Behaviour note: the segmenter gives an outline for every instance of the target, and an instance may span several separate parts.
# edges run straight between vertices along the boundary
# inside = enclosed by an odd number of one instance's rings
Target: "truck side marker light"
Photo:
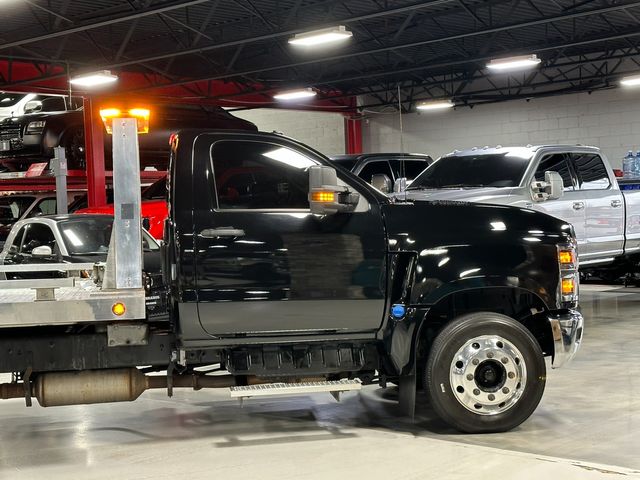
[[[336,201],[336,197],[335,192],[327,191],[314,191],[311,195],[314,202],[332,203]]]
[[[404,317],[406,313],[406,307],[400,304],[396,304],[391,307],[391,312],[392,316],[396,319],[400,319]]]
[[[560,250],[558,254],[560,264],[563,265],[573,265],[575,262],[574,255],[574,251],[570,250]]]
[[[562,281],[562,294],[565,295],[573,295],[575,290],[575,280],[572,276],[567,278],[563,278]]]
[[[126,312],[126,308],[124,304],[120,302],[116,302],[112,307],[112,313],[117,316],[121,316]]]

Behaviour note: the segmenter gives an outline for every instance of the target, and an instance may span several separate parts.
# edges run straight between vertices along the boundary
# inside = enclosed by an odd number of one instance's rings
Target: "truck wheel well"
[[[428,354],[430,346],[444,326],[450,321],[464,314],[483,311],[494,312],[508,316],[522,323],[535,337],[545,355],[553,355],[553,341],[550,330],[547,326],[546,319],[547,308],[543,301],[536,295],[528,291],[516,288],[502,287],[494,287],[461,291],[453,293],[443,298],[434,305],[425,316],[420,333],[417,354],[418,366],[423,365],[423,360]]]

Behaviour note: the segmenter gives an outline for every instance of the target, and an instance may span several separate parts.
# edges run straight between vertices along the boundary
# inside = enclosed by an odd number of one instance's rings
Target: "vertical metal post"
[[[104,128],[98,112],[92,99],[85,97],[83,101],[85,141],[85,149],[87,184],[88,206],[90,207],[106,205],[106,189],[105,170],[104,147]]]
[[[115,250],[115,288],[142,288],[142,249],[140,204],[141,200],[140,177],[140,166],[138,145],[137,122],[132,118],[113,118],[113,171],[114,193],[114,233],[111,248]]]
[[[349,117],[345,117],[345,153],[350,154],[355,154],[362,153],[363,149],[362,134],[362,120]]]
[[[54,147],[54,159],[51,160],[52,168],[54,172],[56,183],[56,209],[58,214],[68,214],[67,177],[67,161],[64,147]]]

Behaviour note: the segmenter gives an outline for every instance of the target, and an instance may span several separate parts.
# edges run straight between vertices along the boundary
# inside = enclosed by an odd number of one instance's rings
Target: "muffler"
[[[32,384],[32,394],[42,407],[132,401],[136,400],[145,390],[152,389],[167,388],[167,376],[148,376],[135,368],[92,370],[76,372],[54,372],[39,374]],[[195,373],[188,375],[177,375],[172,377],[172,387],[184,387],[198,390],[202,388],[224,388],[238,385],[238,378],[231,375],[210,376]],[[0,398],[4,399],[25,397],[25,391],[24,384],[0,384]],[[242,377],[243,384],[257,384],[262,382],[255,377]]]

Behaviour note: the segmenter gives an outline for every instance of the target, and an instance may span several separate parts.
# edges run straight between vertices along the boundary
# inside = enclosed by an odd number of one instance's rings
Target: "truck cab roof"
[[[541,145],[511,146],[503,146],[499,145],[492,147],[488,146],[480,147],[473,147],[468,149],[458,150],[454,150],[444,156],[460,156],[492,154],[509,154],[524,158],[528,158],[541,151],[550,151],[555,150],[600,153],[600,149],[598,147],[575,144],[543,144]]]

